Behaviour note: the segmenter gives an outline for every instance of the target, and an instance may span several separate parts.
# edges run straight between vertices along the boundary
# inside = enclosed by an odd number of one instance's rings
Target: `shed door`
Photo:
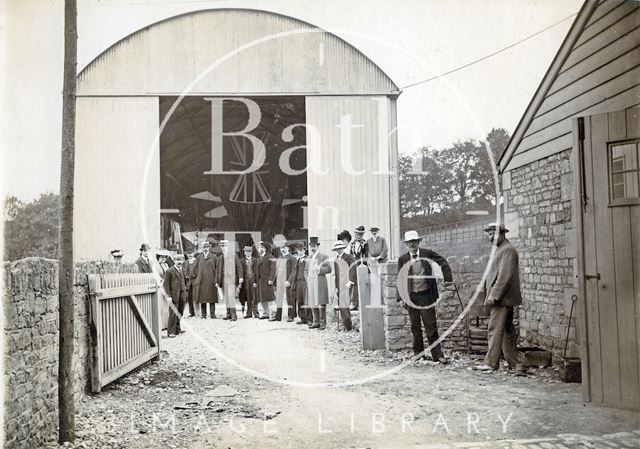
[[[587,344],[586,365],[588,395],[591,401],[623,408],[640,409],[640,160],[640,109],[636,108],[591,116],[584,119],[584,156],[582,163],[584,172],[583,187],[586,197],[582,198],[584,249],[584,286]]]

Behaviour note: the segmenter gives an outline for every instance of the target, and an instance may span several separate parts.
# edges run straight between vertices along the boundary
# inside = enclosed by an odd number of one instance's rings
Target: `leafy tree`
[[[24,203],[14,197],[6,197],[4,206],[5,220],[4,236],[5,240],[5,250],[4,259],[9,260],[16,260],[27,257],[57,258],[59,211],[59,196],[51,193],[41,194],[38,199],[28,203]]]

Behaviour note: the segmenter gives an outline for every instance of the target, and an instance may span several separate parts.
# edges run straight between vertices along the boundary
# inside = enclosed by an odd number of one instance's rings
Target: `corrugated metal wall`
[[[361,224],[368,228],[376,224],[396,252],[398,247],[398,237],[399,203],[397,199],[397,178],[387,172],[396,173],[394,165],[398,162],[394,135],[389,139],[389,125],[395,123],[395,101],[384,97],[338,97],[306,97],[307,145],[310,152],[320,151],[320,157],[316,158],[308,153],[307,160],[309,167],[307,172],[308,190],[308,220],[309,236],[319,236],[324,253],[329,253],[338,233],[343,229],[349,229],[353,236],[353,229]],[[341,117],[349,116],[354,127],[351,131],[351,166],[355,172],[364,170],[364,174],[349,174],[345,169],[350,162],[344,163],[341,155],[346,154],[342,149],[343,140],[347,134],[339,128]],[[378,150],[382,141],[382,151]]]
[[[113,97],[109,98],[79,98],[77,102],[74,229],[74,248],[76,260],[89,259],[108,260],[112,249],[125,250],[127,260],[132,261],[137,257],[139,245],[144,241],[156,246],[160,240],[160,214],[159,153],[157,145],[153,145],[159,128],[158,99],[153,97],[132,97],[122,98]]]
[[[129,36],[107,50],[84,69],[79,76],[78,95],[169,95],[183,92],[196,78],[223,57],[256,40],[263,39],[261,43],[234,54],[218,67],[207,74],[190,89],[194,93],[267,94],[271,93],[292,94],[385,94],[399,91],[394,83],[374,64],[354,47],[337,37],[296,19],[263,11],[235,9],[221,9],[195,12],[159,22]],[[268,38],[280,33],[293,33],[272,39]]]
[[[572,147],[572,123],[569,118],[625,109],[640,103],[640,3],[620,0],[611,0],[599,4],[588,21],[544,99],[505,170],[509,170]]]

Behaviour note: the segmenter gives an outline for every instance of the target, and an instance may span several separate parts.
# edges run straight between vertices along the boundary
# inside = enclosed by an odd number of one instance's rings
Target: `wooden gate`
[[[583,326],[583,381],[587,400],[622,408],[640,410],[640,107],[621,111],[595,115],[576,120],[576,144],[578,149],[579,187],[580,196],[577,200],[578,216],[583,244],[579,257],[580,261],[581,318]]]
[[[89,275],[89,286],[91,298],[90,323],[91,343],[91,387],[93,392],[99,392],[102,387],[119,378],[149,360],[160,358],[160,332],[159,293],[154,274],[124,274]]]

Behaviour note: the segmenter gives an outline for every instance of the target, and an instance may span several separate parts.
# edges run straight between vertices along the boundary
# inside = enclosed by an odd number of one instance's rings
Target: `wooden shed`
[[[520,316],[521,338],[528,343],[552,350],[556,357],[562,356],[567,329],[569,333],[569,352],[581,356],[585,400],[617,407],[640,410],[640,43],[640,2],[615,0],[586,0],[516,129],[499,165],[503,180],[505,221],[521,254],[524,301]],[[567,321],[573,296],[578,300],[573,322]]]
[[[377,225],[390,241],[391,251],[397,251],[399,240],[399,207],[397,169],[396,99],[400,91],[387,75],[356,48],[337,36],[297,19],[269,12],[244,9],[217,9],[187,13],[146,27],[117,42],[85,67],[78,77],[76,166],[75,249],[78,259],[107,257],[111,248],[123,249],[129,259],[135,258],[141,241],[160,247],[182,235],[185,246],[211,236],[236,240],[242,245],[282,234],[295,241],[317,234],[326,252],[340,230]],[[251,165],[259,160],[259,140],[265,146],[263,164]],[[249,108],[259,107],[259,119],[255,122]]]

